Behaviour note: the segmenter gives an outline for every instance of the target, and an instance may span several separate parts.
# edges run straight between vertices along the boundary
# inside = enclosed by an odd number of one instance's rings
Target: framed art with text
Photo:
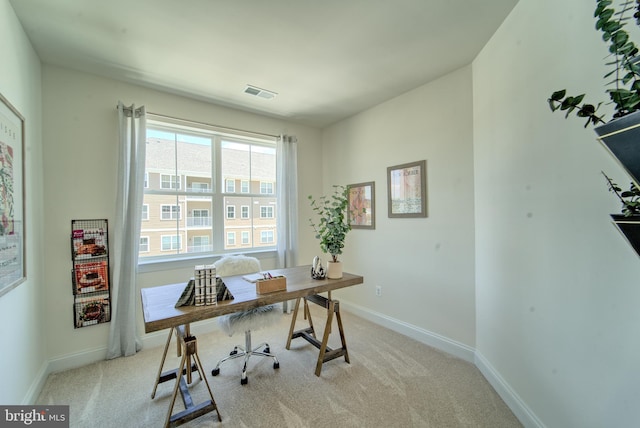
[[[362,183],[348,185],[349,219],[352,228],[371,229],[375,229],[375,182],[366,182]]]
[[[426,160],[408,163],[387,168],[388,189],[388,216],[391,218],[427,217],[427,199],[426,176]]]
[[[8,100],[0,94],[0,297],[21,283],[26,279],[25,264],[24,183],[24,118]]]

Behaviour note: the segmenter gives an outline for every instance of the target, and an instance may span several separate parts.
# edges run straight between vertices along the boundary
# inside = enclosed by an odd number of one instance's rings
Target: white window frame
[[[274,218],[275,207],[271,205],[264,205],[260,206],[260,218],[263,219],[270,219]]]
[[[241,205],[241,209],[240,218],[243,219],[249,219],[250,217],[250,206],[246,205]]]
[[[182,248],[182,236],[179,234],[175,235],[161,235],[161,251],[172,251],[181,250]],[[166,249],[165,247],[164,249],[164,240],[167,238],[171,238],[171,243],[170,248]],[[175,242],[176,246],[174,246],[174,239],[172,238],[177,238],[177,242]]]
[[[170,204],[161,204],[160,207],[160,220],[165,221],[173,221],[180,220],[181,218],[181,210],[180,205]],[[165,218],[164,215],[165,211],[164,210],[165,207],[169,207],[172,209],[169,211],[170,215],[169,218]],[[176,215],[177,212],[177,217]]]
[[[272,230],[262,230],[264,231],[260,231],[260,242],[263,243],[267,243],[274,242],[274,231]]]
[[[150,250],[150,238],[147,236],[140,236],[139,249],[140,252],[149,252]],[[142,242],[144,239],[146,242],[146,250],[143,250],[141,249],[143,245]]]
[[[236,187],[235,183],[235,179],[226,179],[225,182],[225,192],[228,193],[235,193],[235,189]]]
[[[180,185],[181,180],[180,175],[166,174],[160,174],[160,188],[166,190],[177,190],[181,188]],[[164,180],[165,176],[169,179]],[[168,183],[168,187],[164,185]]]
[[[235,231],[227,231],[226,234],[226,241],[227,245],[231,246],[235,246],[236,244],[236,235]]]
[[[147,113],[147,129],[176,135],[175,144],[180,144],[183,135],[211,139],[211,173],[208,191],[193,193],[186,187],[187,183],[192,184],[192,177],[182,165],[175,173],[166,169],[166,162],[163,171],[152,168],[145,172],[147,179],[156,177],[159,182],[164,174],[165,189],[159,183],[145,189],[145,203],[150,203],[149,212],[158,210],[159,205],[179,206],[179,208],[165,208],[165,219],[161,228],[151,229],[153,223],[162,219],[162,209],[160,209],[159,218],[143,224],[141,232],[154,238],[150,242],[151,255],[141,255],[138,262],[142,266],[148,266],[144,271],[155,271],[153,266],[176,262],[178,266],[187,266],[191,264],[190,260],[203,258],[205,254],[201,252],[190,252],[187,231],[187,223],[183,218],[191,212],[190,204],[206,202],[211,203],[211,224],[203,229],[211,228],[211,251],[206,252],[208,257],[221,255],[232,250],[227,246],[227,232],[231,231],[228,226],[225,197],[235,197],[227,194],[226,182],[234,178],[234,190],[242,192],[243,197],[259,200],[267,196],[278,198],[276,194],[252,193],[252,189],[259,193],[258,186],[260,178],[253,175],[249,178],[239,177],[223,167],[222,162],[227,147],[232,150],[240,146],[250,147],[249,154],[251,162],[256,162],[254,156],[273,155],[273,161],[275,166],[276,137],[240,131],[231,131],[227,128],[219,128],[215,126],[169,118]],[[250,244],[243,249],[247,254],[255,252],[257,257],[272,257],[276,249],[276,242],[261,244],[255,239],[250,239]],[[157,241],[161,234],[170,235],[180,235],[180,249],[175,253],[159,254],[162,243]],[[249,211],[249,227],[253,228],[252,201]],[[175,203],[167,203],[167,196],[175,197]],[[234,217],[239,215],[236,205]],[[236,235],[235,245],[240,245]],[[150,139],[157,138],[147,133]],[[158,195],[150,199],[147,195]],[[154,202],[164,200],[164,203]]]
[[[273,182],[269,182],[261,181],[260,184],[260,194],[265,195],[270,195],[274,194],[274,184]]]

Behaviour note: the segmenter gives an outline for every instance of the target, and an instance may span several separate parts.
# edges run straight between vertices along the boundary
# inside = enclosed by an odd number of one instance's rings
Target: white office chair
[[[275,323],[283,316],[281,304],[273,304],[218,317],[218,324],[230,337],[236,332],[245,332],[245,346],[236,345],[229,356],[220,360],[212,371],[212,376],[217,376],[220,372],[220,365],[227,360],[244,357],[244,364],[241,379],[243,385],[248,383],[247,368],[249,358],[253,355],[273,358],[273,369],[279,369],[279,362],[276,356],[270,353],[269,343],[263,343],[252,349],[251,340],[251,332]],[[216,274],[221,277],[261,272],[260,262],[256,258],[239,255],[223,257],[214,264],[216,268]],[[264,348],[262,352],[258,350]]]

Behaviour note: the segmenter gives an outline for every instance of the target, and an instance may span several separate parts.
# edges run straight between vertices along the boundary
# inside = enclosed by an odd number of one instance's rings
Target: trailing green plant
[[[631,181],[629,190],[624,191],[603,172],[602,173],[607,181],[610,191],[616,194],[616,195],[622,204],[622,214],[627,217],[640,214],[640,189]]]
[[[606,64],[613,68],[603,78],[610,79],[605,85],[610,87],[604,91],[609,95],[610,101],[615,107],[613,118],[618,118],[636,111],[640,110],[640,69],[637,46],[631,39],[625,27],[629,20],[635,18],[636,24],[640,26],[640,0],[619,0],[617,6],[612,6],[613,0],[596,0],[596,8],[594,14],[596,20],[595,29],[602,32],[602,40],[609,44],[610,59]],[[604,116],[597,115],[597,111],[603,102],[597,104],[583,103],[585,94],[574,96],[566,96],[566,90],[562,89],[552,93],[548,99],[548,103],[552,111],[566,111],[565,119],[574,111],[577,117],[586,118],[585,128],[591,124],[595,126],[600,123],[605,124]]]
[[[317,217],[317,220],[310,218],[309,222],[315,232],[315,237],[320,240],[320,247],[323,252],[331,255],[332,261],[338,262],[338,255],[342,254],[347,233],[351,230],[351,226],[349,222],[348,207],[348,190],[347,186],[333,185],[334,190],[332,194],[328,196],[322,196],[316,199],[309,195],[310,204]]]

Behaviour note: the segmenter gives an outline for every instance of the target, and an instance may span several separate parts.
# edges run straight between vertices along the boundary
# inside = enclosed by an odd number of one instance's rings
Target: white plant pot
[[[338,262],[328,261],[327,264],[327,273],[326,275],[328,279],[340,279],[343,275],[342,264],[339,260]]]

